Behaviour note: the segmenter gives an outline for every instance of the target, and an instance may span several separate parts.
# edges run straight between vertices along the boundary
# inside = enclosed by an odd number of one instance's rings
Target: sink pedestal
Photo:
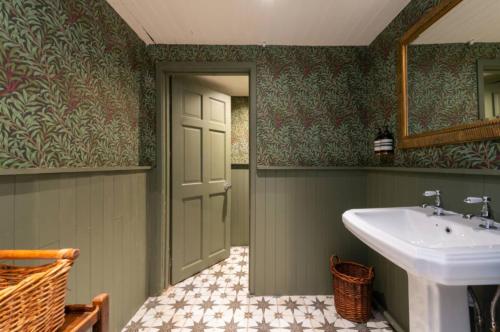
[[[410,332],[432,332],[436,331],[445,332],[470,332],[469,316],[466,286],[447,286],[435,283],[408,273],[409,305]]]

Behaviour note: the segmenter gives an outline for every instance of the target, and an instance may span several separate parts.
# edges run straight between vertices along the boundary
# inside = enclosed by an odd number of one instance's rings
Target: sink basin
[[[479,227],[481,221],[477,219],[467,220],[460,215],[449,211],[443,216],[434,216],[431,208],[408,207],[406,208],[390,208],[350,210],[344,213],[343,220],[346,227],[355,235],[369,246],[408,272],[444,285],[471,285],[500,284],[500,231],[488,230]]]
[[[485,230],[479,226],[482,222],[478,219],[467,220],[457,213],[446,211],[443,216],[434,216],[432,208],[408,207],[396,208],[357,209],[346,211],[343,215],[343,221],[346,228],[367,245],[408,272],[410,311],[410,327],[412,331],[470,331],[468,319],[467,296],[466,285],[500,284],[500,230]]]

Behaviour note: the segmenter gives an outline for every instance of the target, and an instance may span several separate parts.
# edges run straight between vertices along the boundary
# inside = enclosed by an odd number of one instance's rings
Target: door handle
[[[227,182],[226,181],[224,185],[224,189],[227,193],[228,190],[232,188],[232,184],[231,184]]]

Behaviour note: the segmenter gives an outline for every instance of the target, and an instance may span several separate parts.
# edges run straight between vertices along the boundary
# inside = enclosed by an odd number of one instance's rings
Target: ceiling
[[[190,75],[190,78],[197,81],[197,82],[220,92],[226,94],[230,96],[249,96],[249,80],[247,75],[230,75],[226,76],[216,75]]]
[[[297,45],[320,46],[346,46],[369,45],[376,37],[411,0],[210,0],[107,0],[111,5],[139,36],[143,40],[148,44],[206,44],[235,45]]]
[[[478,42],[500,42],[500,20],[499,16],[500,10],[500,0],[464,0],[439,20],[421,34],[412,44],[431,44],[454,43],[467,43],[471,41]]]

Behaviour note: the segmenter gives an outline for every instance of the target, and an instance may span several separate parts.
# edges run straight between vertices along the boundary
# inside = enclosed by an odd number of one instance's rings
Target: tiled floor
[[[265,297],[248,295],[248,247],[233,247],[228,259],[176,285],[158,297],[149,298],[121,332],[142,332],[193,331],[200,332],[209,331],[232,332],[241,331],[270,332],[291,331],[295,332],[316,331],[343,332],[354,331],[377,332],[393,331],[387,322],[380,318],[379,314],[375,313],[375,318],[366,324],[356,324],[339,317],[334,308],[332,296],[295,296]]]

